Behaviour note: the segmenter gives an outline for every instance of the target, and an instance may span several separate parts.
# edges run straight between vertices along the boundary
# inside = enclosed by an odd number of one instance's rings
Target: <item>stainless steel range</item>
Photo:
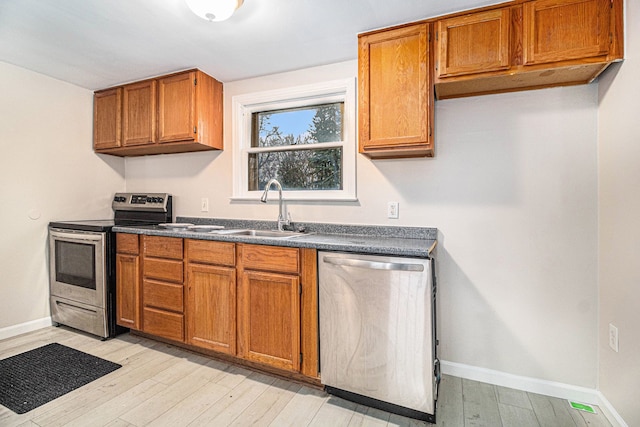
[[[101,220],[57,221],[49,223],[50,300],[51,316],[54,324],[65,325],[97,335],[104,339],[114,336],[123,329],[115,325],[116,312],[115,235],[112,231],[113,225],[152,225],[172,221],[172,196],[166,193],[116,193],[113,200],[114,219]]]

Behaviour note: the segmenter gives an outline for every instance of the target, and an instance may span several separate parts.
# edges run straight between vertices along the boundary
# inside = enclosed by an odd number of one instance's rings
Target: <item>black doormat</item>
[[[121,367],[120,365],[76,350],[57,343],[52,343],[39,348],[4,359],[0,361],[0,404],[19,414],[23,414],[101,377]]]

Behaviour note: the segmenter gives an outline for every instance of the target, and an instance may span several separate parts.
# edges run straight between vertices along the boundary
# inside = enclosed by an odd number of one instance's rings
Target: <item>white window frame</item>
[[[234,96],[232,102],[233,180],[233,189],[232,200],[259,200],[264,190],[248,191],[248,178],[249,152],[260,151],[251,145],[252,114],[256,112],[294,108],[339,102],[344,102],[343,121],[343,141],[313,144],[314,149],[342,147],[342,190],[283,191],[283,198],[287,200],[316,201],[356,201],[356,112],[355,79],[346,79]],[[288,150],[288,146],[282,148]]]

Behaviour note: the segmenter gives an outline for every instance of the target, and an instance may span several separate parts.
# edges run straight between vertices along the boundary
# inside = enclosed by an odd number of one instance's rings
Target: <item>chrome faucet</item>
[[[288,226],[291,222],[291,217],[289,213],[285,219],[283,211],[282,187],[278,180],[274,178],[271,178],[266,185],[263,193],[260,200],[262,203],[266,203],[268,195],[269,190],[274,183],[279,193],[279,205],[278,228],[279,231],[284,231],[284,225]]]

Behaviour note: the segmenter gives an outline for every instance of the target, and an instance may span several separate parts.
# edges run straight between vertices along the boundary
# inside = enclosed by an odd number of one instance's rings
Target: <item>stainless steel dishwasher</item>
[[[426,259],[364,255],[322,251],[318,253],[321,380],[327,392],[356,402],[413,418],[435,422],[435,404],[439,379],[439,366],[436,356],[435,321],[435,286],[434,259]]]

